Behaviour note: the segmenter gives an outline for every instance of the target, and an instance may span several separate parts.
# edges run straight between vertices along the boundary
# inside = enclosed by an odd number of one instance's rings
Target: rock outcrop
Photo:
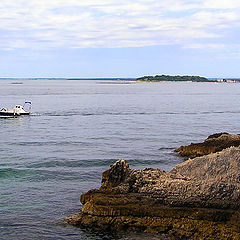
[[[91,190],[81,196],[81,201],[83,205],[82,211],[65,219],[70,224],[77,226],[88,227],[96,230],[113,232],[124,231],[130,232],[135,231],[141,231],[153,233],[163,233],[175,239],[240,239],[240,213],[239,209],[240,205],[240,148],[232,147],[221,152],[189,160],[177,166],[169,172],[165,172],[159,169],[155,169],[135,170],[130,168],[125,160],[121,159],[111,166],[109,170],[105,171],[102,176],[102,184],[100,189]]]
[[[217,134],[210,135],[204,142],[200,143],[191,143],[190,145],[186,146],[182,146],[177,149],[173,150],[179,153],[180,156],[192,158],[201,156],[221,151],[232,146],[236,146],[234,147],[240,146],[240,135],[236,135],[225,133],[215,133]]]

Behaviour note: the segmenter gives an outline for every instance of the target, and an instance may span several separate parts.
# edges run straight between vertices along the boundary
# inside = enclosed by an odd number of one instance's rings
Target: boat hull
[[[30,115],[30,113],[29,112],[23,113],[16,113],[2,112],[0,110],[0,116],[14,116],[18,117],[16,116],[26,115]]]

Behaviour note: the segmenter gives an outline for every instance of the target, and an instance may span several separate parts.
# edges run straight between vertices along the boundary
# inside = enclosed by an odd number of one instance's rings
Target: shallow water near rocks
[[[218,132],[240,133],[240,84],[194,83],[152,83],[118,84],[102,84],[102,81],[44,80],[21,80],[22,84],[12,84],[13,80],[1,80],[0,108],[9,107],[29,101],[33,102],[32,115],[18,118],[0,118],[0,230],[0,239],[87,239],[105,239],[109,238],[107,234],[97,234],[61,223],[59,220],[82,209],[79,200],[81,194],[89,190],[100,186],[102,172],[120,158],[126,159],[132,168],[142,169],[147,167],[160,168],[167,171],[183,161],[173,152],[174,148],[194,142],[203,141],[208,135]],[[135,237],[128,235],[121,239],[135,239]],[[136,239],[146,239],[144,235],[138,235]]]

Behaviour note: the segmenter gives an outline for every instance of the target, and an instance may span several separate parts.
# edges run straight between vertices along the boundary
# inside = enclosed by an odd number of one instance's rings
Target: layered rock
[[[182,146],[177,149],[173,151],[178,152],[180,156],[192,158],[201,156],[216,152],[223,151],[222,150],[232,146],[236,146],[234,147],[240,146],[240,135],[236,135],[225,133],[215,133],[217,134],[210,135],[204,142],[200,143],[191,143],[190,145],[186,146]]]
[[[112,232],[116,232],[121,230],[128,231],[142,231],[156,233],[165,233],[177,239],[240,239],[240,214],[239,210],[240,204],[240,148],[232,147],[221,152],[189,160],[177,166],[169,172],[165,172],[159,169],[150,169],[140,170],[130,169],[125,160],[121,159],[111,166],[109,170],[105,171],[102,176],[102,184],[99,190],[91,190],[81,196],[81,201],[83,205],[82,212],[66,218],[67,222],[73,225],[92,228],[96,230],[108,230]]]

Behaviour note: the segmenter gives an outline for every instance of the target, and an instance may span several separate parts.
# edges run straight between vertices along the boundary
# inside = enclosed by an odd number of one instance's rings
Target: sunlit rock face
[[[130,232],[142,231],[153,233],[163,233],[177,239],[240,239],[240,215],[239,211],[240,203],[240,148],[236,147],[232,147],[216,153],[188,160],[172,169],[170,172],[165,172],[159,169],[149,169],[139,170],[131,169],[126,161],[121,159],[112,165],[109,170],[105,171],[102,176],[102,184],[99,190],[91,190],[81,196],[81,201],[83,205],[82,211],[65,219],[68,223],[76,226],[89,227],[95,230],[117,232],[121,231]],[[225,133],[216,138],[224,137]]]

